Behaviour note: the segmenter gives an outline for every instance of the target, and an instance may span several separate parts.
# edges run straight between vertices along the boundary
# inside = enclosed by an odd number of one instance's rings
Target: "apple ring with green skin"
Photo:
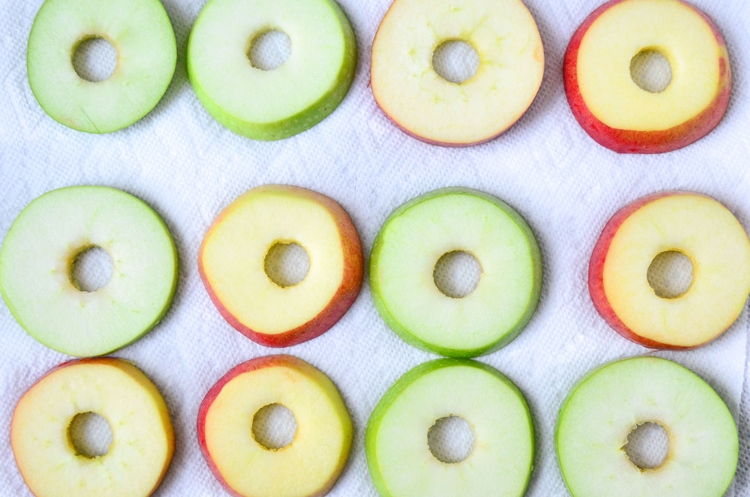
[[[114,358],[96,358],[67,362],[51,370],[25,393],[16,406],[11,423],[10,442],[19,470],[30,490],[38,497],[76,496],[83,497],[146,497],[154,492],[168,469],[174,450],[174,436],[167,406],[159,391],[149,378],[129,362]],[[112,434],[112,442],[106,455],[91,458],[77,453],[68,433],[70,423],[76,415],[88,412],[98,413],[108,421]]]
[[[323,496],[332,488],[346,464],[350,452],[353,429],[351,419],[337,388],[324,373],[302,360],[287,354],[256,358],[234,367],[209,390],[200,406],[197,427],[199,444],[210,469],[222,485],[231,495],[241,497],[304,497]],[[279,449],[269,449],[256,440],[252,434],[252,426],[255,414],[264,407],[279,403],[292,411],[297,422],[297,430],[291,443]]]
[[[541,254],[531,228],[514,209],[491,195],[465,188],[446,188],[425,194],[401,206],[389,216],[377,236],[372,249],[370,265],[370,281],[375,305],[387,325],[407,342],[417,347],[446,356],[467,358],[492,352],[506,345],[520,333],[531,318],[539,300],[542,282]],[[469,252],[479,261],[482,271],[476,290],[462,298],[451,298],[440,291],[434,281],[434,267],[442,255],[456,251]]]
[[[345,96],[353,80],[357,57],[356,41],[348,19],[334,0],[210,0],[203,9],[193,27],[188,44],[187,55],[188,74],[196,95],[209,114],[231,131],[256,140],[277,140],[293,136],[316,125],[335,110]],[[252,66],[247,56],[251,44],[260,34],[277,29],[287,34],[291,41],[291,52],[288,59],[278,68],[266,71]]]
[[[65,126],[89,133],[108,133],[128,126],[139,120],[154,108],[166,91],[171,81],[176,65],[176,42],[170,21],[159,0],[46,0],[38,12],[30,33],[27,55],[27,67],[30,86],[38,102],[48,115]],[[73,66],[73,57],[81,42],[96,37],[104,38],[114,46],[118,53],[117,67],[109,79],[98,82],[86,81],[77,74]]]
[[[178,260],[174,243],[167,227],[157,213],[136,197],[116,189],[96,186],[66,187],[49,192],[32,201],[19,215],[10,228],[0,252],[0,291],[9,309],[20,325],[35,339],[54,350],[73,356],[94,356],[108,353],[135,341],[155,326],[169,309],[176,288]],[[100,247],[108,253],[113,262],[111,279],[103,287],[91,292],[81,291],[71,279],[72,266],[77,256],[91,247]]]
[[[619,153],[664,153],[684,147],[702,138],[719,124],[728,106],[732,83],[730,64],[725,41],[715,24],[696,7],[682,0],[610,0],[589,15],[572,37],[564,58],[564,79],[566,95],[574,116],[586,132],[601,145]],[[672,80],[663,92],[653,93],[639,87],[632,79],[630,69],[632,59],[642,51],[655,50],[668,60],[672,69]]]
[[[750,294],[750,241],[743,227],[729,210],[713,198],[691,192],[665,191],[642,197],[620,209],[606,224],[591,254],[588,283],[591,299],[598,312],[613,329],[626,338],[650,348],[669,349],[688,349],[701,346],[718,337],[737,320]],[[661,298],[650,285],[647,277],[649,266],[658,254],[675,250],[689,258],[693,268],[693,280],[686,292],[676,298]]]
[[[379,401],[368,422],[365,438],[365,447],[369,471],[378,493],[383,497],[402,497],[425,496],[438,497],[471,496],[520,497],[525,493],[532,470],[534,455],[534,430],[530,411],[523,395],[511,381],[492,367],[471,360],[441,359],[417,366],[398,380]],[[464,461],[445,464],[432,455],[427,438],[428,431],[438,419],[457,415],[469,423],[475,435],[474,449]]]
[[[330,329],[347,312],[358,296],[363,279],[364,261],[360,239],[350,217],[339,204],[330,198],[305,188],[283,185],[264,185],[253,189],[240,196],[221,212],[206,234],[199,252],[199,271],[206,290],[222,316],[237,330],[255,342],[271,347],[287,347],[313,339]],[[273,281],[265,271],[265,259],[270,249],[279,243],[297,243],[306,250],[310,260],[309,272],[299,284],[284,287]]]
[[[738,462],[738,435],[736,423],[725,403],[706,382],[689,370],[673,362],[655,357],[640,357],[617,361],[599,368],[585,376],[573,389],[562,405],[556,427],[555,440],[558,460],[564,480],[573,497],[719,497],[724,495],[732,481]],[[638,425],[649,422],[657,423],[666,430],[669,440],[668,454],[660,466],[650,469],[641,469],[630,460],[624,449],[630,432]]]
[[[429,143],[448,146],[470,146],[495,138],[515,123],[528,109],[540,88],[544,70],[544,55],[542,43],[535,20],[521,0],[395,0],[382,21],[372,45],[371,86],[375,100],[386,115],[407,134]],[[465,82],[453,83],[443,78],[433,68],[433,53],[443,42],[456,40],[465,41],[475,49],[479,57],[479,64],[475,74]]]

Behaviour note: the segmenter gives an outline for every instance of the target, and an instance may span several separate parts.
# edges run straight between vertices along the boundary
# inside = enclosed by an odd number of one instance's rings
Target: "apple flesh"
[[[58,189],[44,194],[33,201],[20,213],[7,234],[0,253],[0,291],[9,309],[20,325],[35,339],[54,350],[73,356],[92,356],[105,354],[132,343],[153,328],[169,309],[176,288],[178,260],[174,243],[168,229],[159,215],[143,202],[129,194],[112,188],[95,186],[83,186]],[[113,260],[112,276],[108,283],[93,292],[81,291],[71,277],[72,266],[78,255],[91,247],[102,247]]]
[[[378,493],[383,497],[498,495],[506,497],[520,497],[525,493],[532,470],[534,454],[534,430],[530,411],[523,395],[513,383],[498,371],[484,364],[468,360],[441,359],[420,365],[408,372],[393,385],[379,401],[368,422],[365,439],[365,447],[369,471]],[[433,456],[427,442],[427,432],[437,420],[449,416],[458,416],[467,421],[474,432],[475,440],[473,450],[465,460],[457,463],[444,463]]]
[[[350,218],[340,205],[328,197],[303,188],[281,185],[268,185],[252,189],[237,199],[220,214],[205,236],[199,255],[199,271],[209,295],[221,314],[231,325],[250,339],[268,347],[287,347],[315,338],[331,328],[346,312],[354,302],[361,288],[364,262],[360,239]],[[264,261],[269,250],[279,242],[284,243],[296,242],[307,251],[310,261],[310,271],[303,281],[294,286],[282,287],[273,282],[265,272]]]
[[[591,299],[596,309],[609,325],[624,337],[648,347],[664,349],[686,349],[698,347],[718,337],[736,320],[743,308],[750,292],[750,241],[737,219],[722,204],[711,198],[690,192],[666,191],[643,197],[622,208],[607,223],[598,240],[591,256],[588,282]],[[683,295],[671,299],[658,297],[647,281],[648,267],[658,254],[670,251],[680,252],[691,260],[693,268],[693,283]]]
[[[382,318],[402,339],[419,348],[451,357],[472,357],[499,349],[514,339],[524,328],[535,311],[541,291],[542,277],[541,255],[531,228],[514,209],[491,195],[465,188],[448,188],[427,193],[403,205],[389,216],[377,236],[371,253],[370,280],[374,302]],[[463,298],[452,298],[442,293],[435,284],[433,275],[436,263],[445,253],[463,251],[473,255],[483,269],[476,289]]]
[[[127,497],[148,496],[155,491],[168,469],[174,450],[174,434],[167,407],[156,386],[130,362],[113,358],[97,358],[71,361],[54,368],[32,386],[19,401],[13,413],[10,436],[11,446],[20,472],[32,493],[38,497],[50,497],[63,495]],[[76,415],[85,412],[96,412],[108,421],[114,439],[107,454],[94,458],[77,454],[68,436],[68,426]]]
[[[679,0],[610,0],[590,14],[577,30],[569,43],[564,60],[564,79],[566,95],[573,114],[581,126],[596,142],[618,153],[664,153],[684,147],[700,139],[714,129],[722,119],[730,98],[732,78],[726,44],[718,29],[708,16],[689,3]],[[651,93],[638,87],[630,76],[631,59],[644,50],[655,50],[667,59],[673,69],[671,83],[662,93]]]
[[[495,138],[516,122],[532,103],[541,84],[544,68],[544,56],[542,42],[534,19],[520,0],[435,0],[427,4],[419,0],[395,0],[383,19],[373,42],[371,68],[371,86],[375,100],[386,115],[402,130],[414,137],[429,143],[450,146],[469,146]],[[461,84],[448,81],[435,72],[432,63],[434,51],[445,41],[464,40],[475,49],[479,57],[479,65],[475,74]]]
[[[187,50],[188,75],[198,98],[208,112],[223,125],[234,132],[256,140],[276,140],[293,136],[314,126],[334,111],[346,95],[353,79],[357,56],[356,41],[349,22],[340,7],[332,0],[209,0],[192,28]],[[251,43],[258,36],[271,30],[286,32],[292,41],[291,54],[286,62],[274,70],[266,71],[252,66],[247,56]]]
[[[197,427],[199,443],[204,456],[212,472],[230,494],[245,497],[302,497],[323,496],[333,487],[348,459],[352,438],[352,423],[347,410],[336,387],[326,375],[306,362],[288,355],[277,355],[257,358],[238,365],[221,378],[208,392],[200,406]],[[254,416],[263,407],[277,403],[283,405],[294,413],[297,423],[297,431],[291,444],[278,450],[270,450],[255,440],[251,429]]]
[[[707,383],[686,368],[667,360],[654,357],[640,357],[614,362],[589,373],[572,391],[561,407],[555,437],[558,460],[565,483],[573,497],[626,497],[630,496],[657,497],[690,497],[723,496],[731,483],[738,463],[738,432],[733,418],[725,403]],[[630,433],[636,426],[648,422],[660,424],[668,433],[669,451],[662,465],[652,469],[641,469],[630,460],[624,449]]]
[[[89,133],[107,133],[126,127],[139,120],[154,108],[166,91],[174,73],[177,57],[175,36],[168,16],[159,0],[47,0],[42,5],[32,25],[27,52],[27,67],[29,83],[36,99],[48,115],[65,126]],[[76,73],[72,63],[73,57],[81,42],[91,38],[104,38],[118,51],[118,61],[114,73],[106,81],[90,82],[83,79]]]

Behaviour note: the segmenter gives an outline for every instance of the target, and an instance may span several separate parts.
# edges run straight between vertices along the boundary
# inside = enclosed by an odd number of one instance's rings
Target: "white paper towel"
[[[354,219],[368,256],[376,233],[391,211],[416,195],[444,186],[467,186],[492,193],[514,206],[535,230],[544,256],[544,285],[540,307],[526,330],[508,347],[481,359],[509,376],[525,394],[532,409],[537,432],[537,458],[528,496],[567,496],[554,456],[553,433],[558,407],[569,390],[585,372],[612,359],[649,352],[614,333],[596,313],[588,297],[586,278],[589,254],[604,223],[620,206],[645,194],[664,189],[692,189],[718,198],[750,228],[750,140],[746,131],[750,112],[748,81],[750,4],[741,0],[695,0],[719,25],[728,43],[734,74],[734,89],[728,113],[715,132],[686,149],[659,156],[619,156],[595,144],[576,123],[564,98],[561,63],[566,45],[577,25],[599,4],[599,0],[528,1],[545,43],[546,71],[541,90],[529,112],[504,135],[484,145],[465,149],[448,149],[423,144],[398,131],[377,108],[368,85],[371,40],[391,0],[340,0],[357,34],[360,60],[352,89],[338,110],[314,129],[287,140],[270,143],[255,142],[229,132],[204,111],[188,84],[184,64],[188,33],[204,2],[197,0],[164,0],[177,34],[179,57],[177,72],[167,94],[151,114],[126,130],[103,136],[86,135],[56,124],[40,109],[29,89],[24,65],[27,36],[41,0],[20,1],[2,0],[0,6],[0,232],[2,238],[21,209],[38,195],[58,187],[82,184],[108,185],[134,193],[161,213],[174,235],[180,255],[180,281],[175,301],[165,320],[146,337],[114,355],[135,361],[159,386],[170,407],[178,441],[174,460],[157,496],[223,496],[198,449],[195,427],[199,403],[210,386],[235,364],[254,357],[279,352],[295,354],[322,369],[339,387],[355,422],[355,438],[349,463],[331,496],[376,496],[366,468],[363,444],[366,420],[382,394],[408,369],[436,357],[405,344],[388,329],[375,311],[367,283],[349,313],[324,336],[290,349],[274,350],[255,345],[228,325],[212,305],[200,281],[196,265],[197,251],[205,231],[222,208],[247,189],[264,183],[288,183],[312,188],[339,201]],[[17,398],[45,371],[68,358],[35,342],[18,326],[5,306],[0,304],[0,392],[0,495],[29,495],[12,459],[7,430]],[[747,311],[721,339],[694,352],[661,354],[695,370],[718,390],[735,414],[739,414],[749,319]],[[750,428],[742,417],[743,448],[737,495],[750,495],[748,481]],[[750,413],[746,395],[742,413]]]

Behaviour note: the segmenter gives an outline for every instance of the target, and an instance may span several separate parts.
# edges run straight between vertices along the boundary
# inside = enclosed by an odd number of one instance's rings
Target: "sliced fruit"
[[[273,347],[286,347],[315,338],[329,329],[346,313],[360,291],[363,275],[363,255],[360,240],[352,221],[340,205],[328,197],[303,188],[281,185],[266,185],[248,191],[223,210],[205,236],[199,255],[199,271],[210,297],[224,318],[241,333],[260,344]],[[283,287],[271,280],[265,270],[265,258],[271,248],[278,243],[297,243],[306,250],[310,260],[310,270],[304,280],[293,286]]]
[[[176,42],[170,21],[161,3],[157,0],[46,0],[38,12],[30,33],[27,56],[27,67],[30,86],[41,107],[55,120],[71,128],[91,133],[107,133],[126,127],[139,120],[154,108],[166,91],[174,73],[176,62]],[[106,81],[90,82],[79,77],[73,65],[73,57],[81,42],[93,38],[104,38],[118,51],[118,61],[114,73]]]
[[[301,497],[325,495],[336,482],[348,459],[352,437],[352,424],[347,410],[336,387],[326,375],[306,362],[288,355],[277,355],[253,359],[235,367],[219,380],[206,395],[200,407],[197,426],[200,445],[207,463],[218,480],[231,494],[246,497]],[[273,404],[280,404],[293,411],[297,424],[297,431],[291,444],[278,450],[268,449],[253,438],[251,429],[255,414],[264,407]]]
[[[345,96],[353,79],[357,56],[356,43],[352,29],[343,11],[333,0],[209,0],[195,23],[189,39],[187,61],[189,78],[198,98],[209,113],[223,125],[236,133],[258,140],[276,140],[289,137],[311,128],[333,112]],[[291,53],[287,61],[274,70],[266,71],[252,66],[247,55],[254,40],[262,34],[274,30],[283,31],[291,40]]]
[[[626,338],[651,348],[684,349],[698,347],[718,337],[739,317],[750,293],[750,240],[740,223],[728,209],[712,198],[689,192],[667,191],[646,196],[625,206],[612,217],[603,230],[592,253],[589,269],[589,289],[593,305],[611,327]],[[673,251],[681,253],[690,259],[693,269],[692,283],[685,293],[675,298],[663,298],[657,295],[647,280],[648,269],[655,257],[662,253]]]
[[[379,402],[368,421],[365,443],[366,455],[371,477],[379,494],[383,497],[486,495],[502,497],[521,497],[525,492],[531,474],[534,454],[534,430],[529,408],[522,394],[511,381],[491,367],[469,360],[443,359],[420,365],[407,373],[390,388]],[[465,460],[457,463],[444,463],[433,456],[427,442],[427,432],[438,419],[456,415],[467,421],[474,433],[475,441],[473,450]]]
[[[464,146],[480,143],[496,137],[516,122],[530,106],[540,87],[544,70],[544,55],[542,43],[535,20],[523,3],[519,0],[395,0],[382,21],[372,46],[371,86],[376,101],[386,115],[405,132],[421,140],[439,145]],[[475,74],[465,82],[454,83],[442,78],[433,68],[433,53],[443,42],[456,40],[465,41],[475,49],[479,57],[479,64]]]
[[[560,410],[555,437],[558,459],[564,480],[573,497],[633,497],[720,497],[725,493],[732,481],[738,462],[738,432],[733,418],[725,403],[707,383],[686,368],[667,360],[654,357],[641,357],[614,362],[589,373],[572,391]],[[638,425],[649,422],[660,424],[669,436],[669,451],[662,465],[652,469],[641,469],[630,460],[624,449],[630,432]]]
[[[389,216],[375,240],[370,260],[370,282],[375,304],[382,318],[404,340],[417,347],[451,357],[472,357],[499,349],[514,339],[529,321],[538,303],[542,281],[541,255],[532,231],[520,215],[503,201],[484,193],[464,188],[449,188],[428,193],[406,203]],[[433,277],[436,264],[442,255],[456,251],[468,252],[478,260],[482,273],[475,291],[462,298],[451,298],[438,290]]]
[[[9,309],[20,325],[35,339],[54,350],[74,356],[92,356],[105,354],[129,344],[148,332],[166,313],[172,301],[177,281],[177,256],[174,242],[163,220],[145,203],[129,194],[112,188],[95,186],[83,186],[58,189],[44,194],[33,201],[20,213],[7,234],[0,253],[0,291]],[[78,255],[93,247],[101,247],[113,260],[112,277],[106,285],[93,292],[79,291],[71,277],[72,266]]]
[[[564,79],[567,98],[574,116],[586,132],[601,145],[620,153],[661,153],[678,149],[697,141],[715,128],[724,116],[730,98],[732,78],[727,48],[721,33],[708,16],[692,5],[682,0],[610,0],[590,14],[574,34],[568,46],[564,61]],[[645,51],[656,51],[667,59],[672,69],[672,81],[663,92],[653,93],[639,87],[632,79],[630,70],[632,58]]]
[[[167,471],[174,451],[174,434],[167,407],[158,389],[142,372],[129,362],[112,357],[71,361],[54,368],[30,388],[19,401],[13,414],[10,437],[13,453],[20,472],[32,493],[37,497],[70,496],[138,497],[152,495]],[[96,412],[108,421],[114,439],[107,454],[94,458],[77,454],[68,432],[70,424],[76,414]]]

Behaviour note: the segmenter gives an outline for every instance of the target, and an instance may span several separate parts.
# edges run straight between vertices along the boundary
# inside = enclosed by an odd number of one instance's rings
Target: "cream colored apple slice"
[[[348,459],[352,437],[352,423],[347,410],[335,385],[325,374],[304,361],[288,355],[278,355],[257,358],[238,365],[221,378],[206,395],[200,407],[197,426],[199,443],[209,467],[220,482],[233,495],[247,497],[308,497],[325,495],[336,482]],[[297,422],[297,430],[290,445],[274,450],[264,446],[254,438],[252,428],[255,414],[265,406],[279,404],[291,410]]]
[[[74,496],[81,497],[135,497],[148,496],[157,488],[168,468],[174,449],[174,435],[166,404],[155,385],[135,366],[123,360],[112,358],[73,360],[50,371],[27,391],[17,404],[12,419],[10,441],[17,465],[29,489],[38,497]],[[68,428],[75,415],[88,412],[96,413],[107,419],[114,438],[106,455],[93,458],[78,454],[68,435]]]
[[[382,21],[373,43],[372,54],[371,83],[374,97],[387,116],[406,132],[421,140],[442,145],[465,146],[489,140],[502,133],[522,116],[533,100],[541,84],[544,68],[544,56],[542,42],[534,19],[521,0],[395,0]],[[433,53],[442,43],[455,40],[465,41],[475,49],[479,57],[477,72],[469,79],[459,84],[448,81],[440,76],[432,67]]]

